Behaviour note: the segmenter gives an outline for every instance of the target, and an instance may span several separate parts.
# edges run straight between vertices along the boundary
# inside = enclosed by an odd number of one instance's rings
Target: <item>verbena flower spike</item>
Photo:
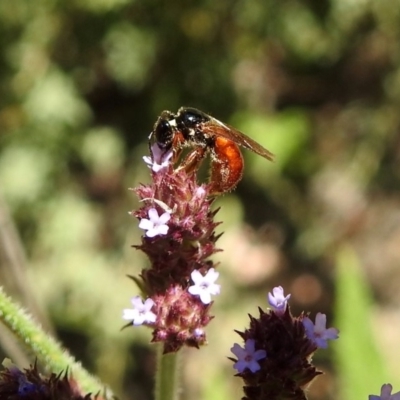
[[[152,156],[144,158],[152,173],[152,183],[148,185],[141,185],[134,190],[141,201],[143,207],[130,213],[139,220],[139,228],[143,229],[142,244],[133,246],[147,255],[151,266],[142,271],[139,279],[135,278],[141,290],[144,301],[139,297],[132,298],[133,309],[124,310],[124,319],[132,321],[132,325],[147,325],[153,329],[152,342],[163,342],[165,353],[178,351],[183,345],[194,347],[198,347],[206,342],[205,328],[211,320],[210,309],[212,302],[212,297],[220,293],[220,286],[215,282],[219,275],[215,270],[215,264],[208,258],[218,250],[215,244],[219,236],[215,234],[215,228],[220,223],[213,221],[218,210],[211,210],[212,199],[209,195],[208,185],[199,185],[196,181],[196,174],[187,174],[184,169],[174,169],[171,163],[172,152],[163,152],[156,143],[151,149]]]
[[[299,317],[294,317],[287,302],[291,295],[284,296],[283,287],[275,287],[268,297],[272,309],[264,312],[260,307],[258,319],[250,315],[250,326],[244,332],[236,331],[244,341],[244,348],[237,343],[230,349],[237,358],[229,358],[234,362],[233,366],[237,372],[237,376],[242,378],[244,382],[244,400],[278,400],[283,399],[306,400],[305,390],[310,383],[317,375],[321,374],[312,363],[312,356],[316,350],[326,344],[326,339],[338,339],[338,331],[334,328],[325,329],[326,317],[322,314],[318,314],[316,325],[312,325],[313,329],[309,328],[308,322],[309,318],[302,313]],[[323,343],[316,339],[316,330],[323,336]]]
[[[68,372],[56,374],[52,373],[48,376],[45,376],[40,373],[36,364],[25,369],[21,370],[10,362],[8,359],[3,362],[4,369],[0,373],[0,400],[50,400],[55,399],[64,400],[103,400],[104,398],[98,394],[83,394],[78,384]]]

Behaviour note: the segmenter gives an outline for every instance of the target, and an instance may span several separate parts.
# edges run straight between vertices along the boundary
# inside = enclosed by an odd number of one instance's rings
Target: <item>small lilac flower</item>
[[[267,354],[265,350],[255,350],[255,340],[249,338],[246,342],[243,349],[239,344],[235,343],[233,347],[231,348],[231,352],[239,359],[232,367],[242,374],[247,367],[252,373],[257,372],[261,368],[258,361],[264,358],[266,358]]]
[[[151,298],[146,299],[144,304],[140,296],[136,296],[131,299],[131,302],[134,308],[132,309],[124,309],[122,318],[126,320],[132,320],[135,326],[141,325],[144,323],[154,323],[156,320],[156,316],[151,310],[155,303]]]
[[[165,168],[170,164],[173,153],[172,149],[167,151],[161,149],[155,142],[151,148],[152,157],[148,156],[143,157],[144,162],[152,169],[152,171],[156,173]]]
[[[205,337],[205,333],[203,329],[197,328],[196,328],[193,333],[195,337],[200,338],[201,338]]]
[[[335,328],[326,329],[326,315],[321,313],[317,313],[314,326],[313,322],[306,316],[302,321],[306,332],[307,337],[316,344],[318,348],[328,348],[327,340],[337,339],[339,331]]]
[[[194,284],[188,288],[189,293],[193,295],[199,295],[200,299],[203,304],[209,304],[211,301],[211,295],[218,295],[220,292],[220,285],[214,283],[220,274],[213,269],[215,268],[210,268],[206,275],[202,276],[198,270],[194,270],[191,274],[191,278]]]
[[[146,236],[151,238],[160,235],[166,235],[169,229],[169,226],[165,224],[169,221],[171,216],[169,212],[166,212],[159,216],[157,211],[155,208],[151,208],[148,212],[149,219],[144,219],[146,218],[141,219],[139,224],[139,228],[146,230]]]
[[[400,400],[400,392],[394,393],[396,394],[391,394],[392,389],[392,385],[390,384],[384,384],[381,388],[381,392],[380,396],[374,395],[369,395],[369,400]]]
[[[284,312],[287,306],[287,303],[291,296],[291,294],[288,294],[285,298],[283,288],[280,286],[276,287],[274,287],[271,295],[271,292],[268,293],[268,300],[270,305],[276,312],[280,314]]]

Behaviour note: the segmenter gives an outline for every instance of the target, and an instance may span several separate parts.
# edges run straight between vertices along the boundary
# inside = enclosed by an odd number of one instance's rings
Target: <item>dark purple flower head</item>
[[[244,382],[244,400],[284,399],[305,400],[306,396],[304,391],[312,380],[321,373],[312,363],[312,354],[321,346],[314,336],[310,337],[306,321],[310,319],[302,313],[298,318],[293,316],[287,303],[289,296],[284,297],[283,288],[279,287],[273,290],[273,294],[269,293],[269,303],[274,308],[265,312],[259,308],[260,315],[257,319],[250,315],[250,327],[242,332],[236,331],[244,341],[244,348],[235,343],[231,350],[237,358],[229,358],[235,363],[234,367]],[[316,329],[325,340],[334,338],[337,334],[337,330],[333,328],[325,331],[325,323],[321,324],[317,321],[318,328],[323,325],[324,331]],[[315,329],[311,331],[315,334]]]
[[[39,373],[36,363],[35,365],[21,371],[16,366],[6,366],[0,373],[0,399],[15,400],[21,400],[25,399],[32,400],[49,400],[53,399],[66,400],[100,400],[104,399],[100,395],[82,394],[77,383],[68,373],[52,374],[45,376]],[[3,365],[7,364],[5,361]]]
[[[142,271],[139,278],[133,278],[140,288],[144,297],[154,303],[149,310],[140,309],[145,306],[140,298],[132,310],[125,310],[124,318],[132,321],[136,325],[145,324],[153,328],[153,342],[163,341],[165,352],[175,351],[184,345],[198,347],[206,341],[204,329],[212,318],[209,314],[212,296],[219,294],[220,287],[216,282],[218,274],[213,263],[209,258],[218,251],[215,244],[220,235],[215,235],[215,228],[220,224],[213,220],[218,210],[210,210],[214,199],[210,196],[209,185],[198,185],[195,172],[189,174],[182,168],[174,168],[171,162],[172,153],[161,149],[155,144],[151,148],[152,156],[145,159],[152,172],[152,184],[142,185],[134,189],[142,204],[141,208],[130,213],[139,220],[139,227],[144,230],[141,244],[134,247],[147,255],[151,266]],[[153,321],[147,317],[152,314],[156,315]]]

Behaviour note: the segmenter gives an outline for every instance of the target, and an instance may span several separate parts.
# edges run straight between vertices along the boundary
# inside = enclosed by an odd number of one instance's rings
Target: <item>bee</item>
[[[150,136],[150,141],[155,140],[160,150],[165,151],[173,150],[173,162],[177,162],[184,148],[188,147],[193,148],[181,162],[178,169],[184,169],[189,173],[195,173],[206,156],[210,153],[211,163],[211,170],[209,188],[211,195],[218,195],[234,189],[243,176],[244,162],[239,145],[271,161],[275,158],[271,152],[243,133],[197,109],[188,107],[181,107],[176,114],[169,111],[163,111],[155,124]]]

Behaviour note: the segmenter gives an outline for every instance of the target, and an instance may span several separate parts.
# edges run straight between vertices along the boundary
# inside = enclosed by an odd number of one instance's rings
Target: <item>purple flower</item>
[[[155,142],[151,147],[152,156],[144,156],[143,159],[146,164],[152,169],[152,171],[156,173],[165,168],[170,164],[173,153],[172,149],[165,152],[165,150],[161,149]]]
[[[243,373],[246,368],[247,368],[253,373],[257,372],[261,368],[258,361],[264,358],[266,358],[267,354],[265,350],[255,350],[255,340],[249,338],[246,342],[243,349],[239,344],[235,343],[233,347],[231,348],[231,352],[239,359],[233,366],[239,373]]]
[[[328,348],[327,340],[337,339],[339,331],[335,328],[326,329],[326,315],[321,313],[317,313],[314,326],[313,322],[307,317],[302,320],[306,333],[307,337],[316,344],[318,348]]]
[[[31,395],[34,396],[34,395],[39,393],[41,388],[37,385],[28,381],[26,377],[27,376],[21,375],[18,380],[19,382],[18,390],[18,394],[22,397],[27,396],[27,397]]]
[[[146,230],[146,236],[151,238],[160,235],[166,235],[169,229],[168,225],[165,224],[170,220],[171,216],[169,212],[166,212],[159,216],[157,210],[154,208],[150,208],[148,212],[149,219],[143,218],[139,224],[139,228]]]
[[[69,372],[53,372],[46,375],[39,372],[38,361],[26,368],[20,370],[7,359],[2,362],[3,369],[0,372],[0,399],[23,399],[30,400],[34,399],[38,400],[49,399],[94,399],[91,393],[87,394],[82,393],[76,380],[70,376]]]
[[[391,394],[392,390],[392,385],[390,384],[385,384],[381,387],[381,391],[380,396],[374,395],[369,395],[369,400],[400,400],[400,392],[394,393],[396,394]]]
[[[288,294],[285,298],[283,289],[280,285],[279,287],[275,287],[272,291],[273,293],[272,295],[270,291],[268,294],[268,300],[271,307],[278,313],[284,313],[288,301],[292,294]]]
[[[126,320],[132,320],[135,326],[141,325],[144,323],[154,323],[156,320],[156,316],[151,310],[155,303],[151,298],[146,299],[144,304],[140,296],[136,296],[131,299],[131,302],[134,308],[132,309],[124,309],[122,318]]]
[[[213,269],[215,268],[211,268],[203,277],[198,270],[194,270],[191,274],[191,278],[195,284],[188,288],[189,293],[193,295],[199,295],[200,299],[203,304],[209,304],[211,301],[211,295],[218,295],[220,292],[220,285],[214,283],[220,274]]]

